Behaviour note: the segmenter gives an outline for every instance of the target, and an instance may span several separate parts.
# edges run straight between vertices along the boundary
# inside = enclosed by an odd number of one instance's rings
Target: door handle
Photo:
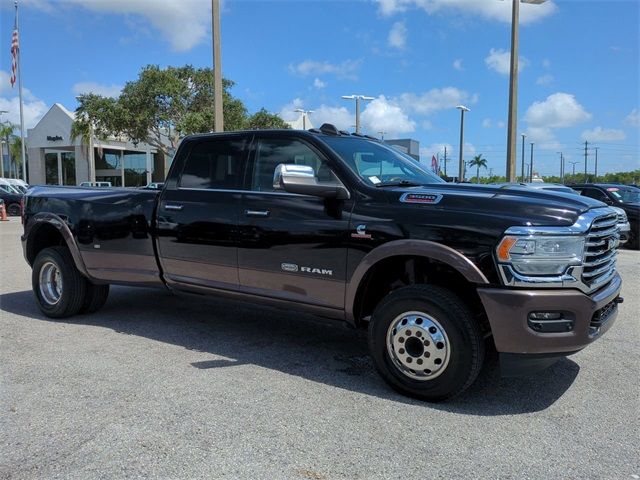
[[[249,210],[245,210],[245,215],[251,217],[268,217],[271,211],[267,210],[251,210],[247,209]]]
[[[165,209],[168,210],[180,211],[183,209],[183,205],[173,204],[165,204]]]

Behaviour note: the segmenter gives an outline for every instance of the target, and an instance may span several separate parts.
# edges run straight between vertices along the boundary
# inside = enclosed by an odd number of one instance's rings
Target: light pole
[[[525,183],[525,171],[524,167],[525,163],[525,143],[526,135],[522,133],[522,147],[521,164],[522,162],[521,169],[521,181]]]
[[[531,145],[530,162],[530,167],[529,182],[532,182],[533,178],[532,176],[533,174],[533,162],[534,160],[533,155],[533,151],[534,143],[532,142],[529,144]]]
[[[306,119],[307,115],[314,112],[313,110],[306,110],[298,108],[293,111],[296,112],[302,113],[303,125],[303,130],[306,130]]]
[[[222,81],[221,68],[221,44],[220,21],[220,0],[212,0],[212,34],[213,58],[214,90],[214,132],[223,132],[224,130]]]
[[[351,95],[344,95],[340,98],[350,100],[355,100],[356,106],[356,116],[355,133],[359,134],[361,129],[360,126],[360,101],[363,100],[367,101],[374,100],[374,97],[367,96],[363,95],[357,95],[353,94]]]
[[[581,163],[577,161],[573,162],[568,162],[572,164],[573,169],[572,173],[574,177],[575,175],[575,168],[576,164],[577,164]]]
[[[0,151],[0,177],[4,177],[4,153],[1,148]],[[2,141],[2,145],[7,144],[7,156],[10,160],[9,146],[8,141],[8,135],[7,137],[7,141],[6,143],[3,139]],[[9,113],[8,111],[0,110],[0,115],[7,113]]]
[[[456,108],[460,110],[461,114],[460,133],[459,161],[459,178],[458,180],[460,183],[464,181],[465,167],[463,159],[464,135],[464,116],[465,112],[470,111],[470,109],[463,105],[458,105]]]
[[[507,181],[514,182],[516,175],[516,143],[517,121],[518,78],[519,40],[519,12],[520,2],[532,4],[542,4],[547,0],[512,0],[511,50],[510,67],[509,101],[508,124],[507,153],[507,160],[506,171]]]

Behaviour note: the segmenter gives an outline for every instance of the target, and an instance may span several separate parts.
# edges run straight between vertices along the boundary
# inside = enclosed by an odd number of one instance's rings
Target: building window
[[[124,151],[123,153],[124,163],[123,161],[124,166],[125,186],[130,187],[137,187],[147,185],[147,157],[146,153],[142,152]]]
[[[75,155],[74,153],[70,152],[63,152],[61,155],[62,177],[62,185],[76,185]]]
[[[58,153],[45,153],[45,183],[48,185],[59,185],[58,164]]]

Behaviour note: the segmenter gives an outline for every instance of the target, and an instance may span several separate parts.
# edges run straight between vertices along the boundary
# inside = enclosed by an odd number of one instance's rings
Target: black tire
[[[96,312],[103,307],[107,300],[109,292],[109,285],[96,285],[87,281],[87,290],[84,302],[79,312],[81,314],[87,314]]]
[[[16,203],[13,203],[8,205],[7,210],[7,215],[10,216],[20,216],[21,214],[21,208],[20,204]]]
[[[42,250],[37,256],[33,264],[32,275],[32,288],[40,310],[47,316],[53,318],[64,318],[77,314],[85,301],[87,280],[79,272],[68,249],[64,247],[51,247]],[[61,281],[60,292],[56,291],[53,296],[58,295],[57,301],[47,300],[46,294],[48,290],[45,286],[41,291],[40,278],[42,273],[45,268],[49,271],[53,268],[57,269]]]
[[[484,359],[485,347],[480,330],[467,306],[452,292],[440,287],[428,285],[413,285],[396,290],[383,299],[373,313],[369,327],[369,348],[376,368],[385,381],[394,389],[406,395],[433,402],[447,400],[461,393],[473,383],[479,374]],[[427,325],[434,320],[446,335],[448,342],[441,346],[441,342],[435,342],[433,336],[430,347],[423,347],[417,342],[422,353],[418,352],[416,357],[409,355],[409,337],[401,337],[413,333],[398,322],[402,322],[403,315],[408,312],[419,312],[425,314],[425,321],[418,315],[413,316],[415,323],[420,322],[425,334],[414,329],[413,334],[417,339],[425,338],[424,345],[430,344],[426,339]],[[420,371],[416,364],[417,372],[411,370],[407,373],[408,365],[401,365],[400,357],[406,358],[406,363],[416,358],[416,362],[436,362],[440,360],[442,367],[432,373],[435,378],[428,377],[432,372],[427,370]],[[386,346],[395,337],[407,347],[407,352]],[[423,359],[422,355],[429,357],[429,351],[433,352],[431,360]],[[420,378],[411,378],[411,371],[415,375],[426,375]],[[445,360],[436,357],[447,351]],[[444,350],[435,350],[436,344]],[[398,327],[391,329],[392,323]],[[396,335],[396,331],[406,333]]]

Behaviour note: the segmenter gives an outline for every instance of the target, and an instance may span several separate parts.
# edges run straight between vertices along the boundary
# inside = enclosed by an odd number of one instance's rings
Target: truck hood
[[[484,216],[501,217],[508,225],[551,226],[571,226],[583,212],[593,208],[606,207],[604,203],[590,198],[574,194],[550,191],[487,185],[457,184],[443,183],[416,187],[389,187],[385,189],[389,202],[404,203],[408,207],[445,210],[459,213],[467,213],[474,222],[481,222]],[[424,199],[420,195],[427,195]]]

